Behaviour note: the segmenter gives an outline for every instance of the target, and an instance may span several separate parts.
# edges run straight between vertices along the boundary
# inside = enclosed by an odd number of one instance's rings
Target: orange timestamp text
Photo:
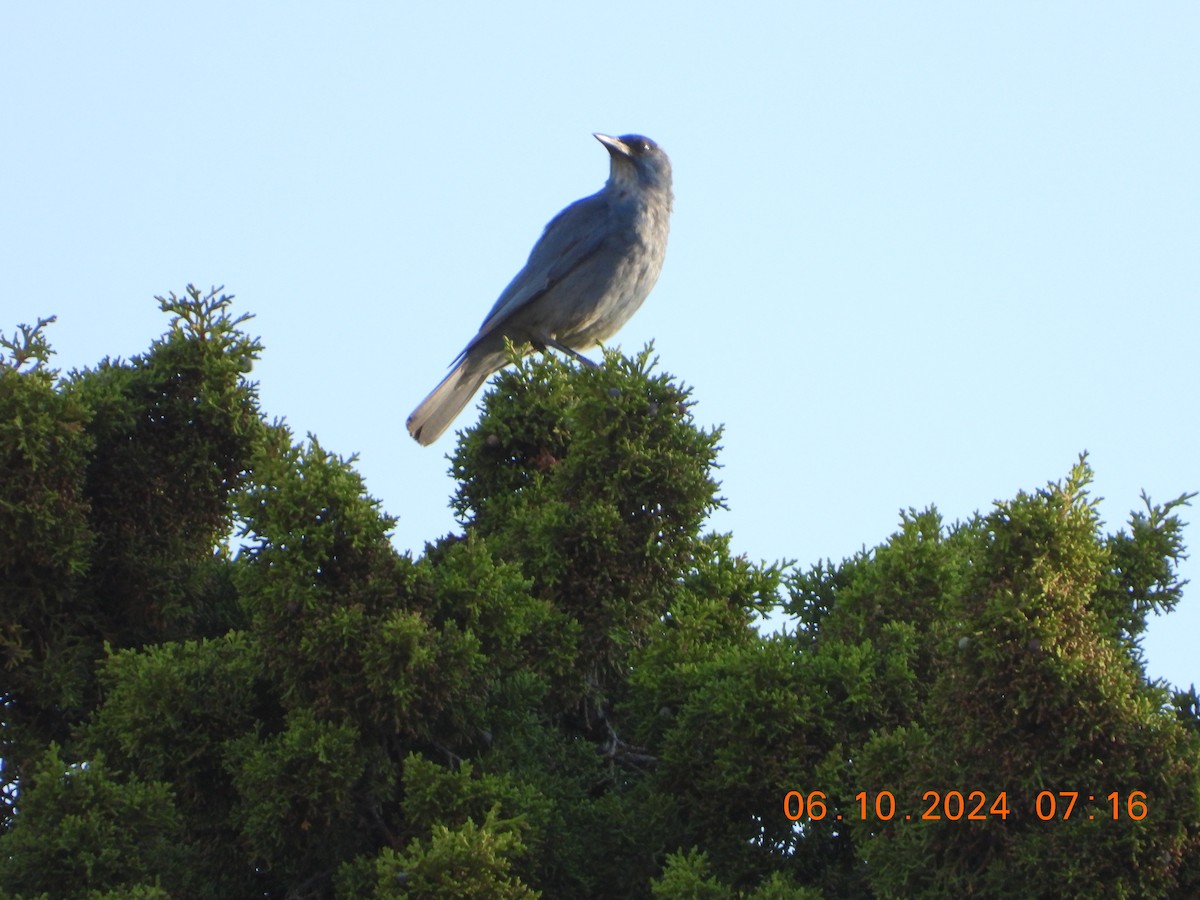
[[[855,805],[851,808],[859,820],[888,821],[898,818],[908,821],[986,821],[992,819],[1006,820],[1011,813],[1007,790],[990,795],[983,791],[924,791],[921,805],[909,813],[900,812],[892,791],[884,790],[872,794],[862,790],[854,796]],[[1031,803],[1033,813],[1043,821],[1076,818],[1097,819],[1095,803],[1099,795],[1083,792],[1042,790]],[[840,821],[850,817],[829,809],[829,801],[825,792],[813,791],[806,794],[792,789],[785,794],[783,800],[784,815],[791,821],[819,821],[830,818]],[[1124,794],[1116,790],[1098,798],[1107,801],[1099,818],[1144,820],[1149,812],[1145,791],[1135,790]]]

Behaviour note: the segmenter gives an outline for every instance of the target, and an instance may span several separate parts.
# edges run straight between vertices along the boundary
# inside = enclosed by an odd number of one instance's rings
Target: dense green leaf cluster
[[[1063,480],[950,526],[933,510],[907,512],[887,542],[834,566],[757,565],[730,553],[728,537],[701,532],[719,501],[714,474],[719,433],[695,427],[689,390],[656,369],[648,352],[585,369],[549,358],[521,359],[494,380],[478,423],[464,432],[451,462],[462,532],[430,544],[418,560],[393,550],[389,519],[347,459],[265,420],[246,374],[261,349],[230,313],[230,297],[191,290],[161,301],[173,325],[146,355],[60,376],[47,367],[46,320],[1,342],[0,391],[0,758],[3,768],[0,897],[690,897],[1195,896],[1200,890],[1200,711],[1196,695],[1147,681],[1138,645],[1149,612],[1167,613],[1181,600],[1179,502],[1150,505],[1116,535],[1102,532],[1083,459]],[[987,795],[987,815],[922,821],[927,792]],[[1082,793],[1072,818],[1037,816],[1041,791]],[[797,822],[784,815],[789,790],[817,800]],[[786,615],[783,632],[760,633],[763,615]],[[1145,818],[1128,815],[1136,791],[1145,792]],[[899,814],[875,814],[885,791]],[[1114,821],[1106,795],[1122,798]],[[990,813],[1003,791],[1006,815]]]

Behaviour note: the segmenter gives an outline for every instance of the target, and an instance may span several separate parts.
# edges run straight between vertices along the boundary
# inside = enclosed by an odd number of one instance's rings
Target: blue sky
[[[167,326],[153,295],[224,283],[268,348],[255,373],[266,410],[343,455],[357,452],[369,489],[398,520],[396,545],[413,550],[456,527],[448,508],[450,436],[425,449],[407,437],[404,420],[472,334],[553,213],[604,183],[607,155],[590,133],[647,133],[672,155],[677,199],[666,266],[656,291],[615,340],[630,352],[653,339],[663,367],[694,387],[698,422],[725,425],[720,477],[729,508],[712,519],[750,559],[838,560],[891,534],[901,509],[936,504],[949,522],[1065,475],[1081,451],[1089,451],[1107,527],[1120,528],[1144,489],[1158,502],[1200,488],[1200,311],[1200,6],[1193,3],[621,4],[116,4],[9,4],[0,16],[3,134],[0,144],[0,329],[57,313],[50,335],[63,370],[140,352]],[[1189,585],[1179,612],[1152,622],[1145,645],[1151,675],[1184,686],[1198,680],[1199,586]],[[1195,559],[1182,572],[1200,581]]]

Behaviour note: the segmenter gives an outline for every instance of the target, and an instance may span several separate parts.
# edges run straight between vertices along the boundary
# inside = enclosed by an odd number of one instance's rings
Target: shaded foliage
[[[719,434],[696,427],[689,390],[656,369],[649,352],[583,369],[551,358],[521,359],[494,379],[478,422],[463,433],[451,461],[462,532],[431,543],[417,560],[392,548],[388,517],[348,459],[265,419],[246,374],[260,350],[224,295],[192,289],[160,301],[173,324],[145,355],[62,376],[48,368],[47,319],[0,340],[0,747],[5,805],[0,843],[0,897],[572,897],[1067,896],[1188,897],[1200,891],[1200,702],[1147,679],[1139,645],[1149,613],[1168,613],[1182,600],[1180,499],[1135,513],[1124,531],[1105,535],[1088,490],[1091,474],[1082,458],[1065,479],[950,526],[932,509],[907,511],[887,542],[835,565],[757,565],[730,553],[728,536],[702,533],[705,517],[721,504],[714,475]],[[1003,814],[921,821],[928,791],[1007,797]],[[1037,795],[1083,794],[1072,818],[1037,816]],[[789,790],[816,801],[797,822],[784,815]],[[781,633],[761,634],[757,625],[772,612],[789,617]],[[898,814],[878,816],[875,800],[888,791]],[[1144,792],[1145,818],[1129,815],[1137,791]]]

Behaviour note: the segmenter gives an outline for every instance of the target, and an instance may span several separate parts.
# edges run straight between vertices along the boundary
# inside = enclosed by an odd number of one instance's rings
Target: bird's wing
[[[473,344],[504,322],[515,312],[560,282],[605,244],[610,205],[601,192],[569,205],[550,221],[532,251],[525,265],[504,290],[485,319]]]

